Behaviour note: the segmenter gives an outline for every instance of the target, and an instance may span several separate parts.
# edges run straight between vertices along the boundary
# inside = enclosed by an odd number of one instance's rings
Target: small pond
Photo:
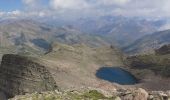
[[[47,40],[41,39],[33,39],[31,42],[35,44],[37,46],[44,49],[45,50],[49,50],[50,47],[51,49],[51,44],[46,41]]]
[[[130,72],[126,71],[121,68],[115,67],[104,67],[100,69],[96,72],[96,76],[101,79],[111,82],[116,83],[123,85],[132,85],[138,83],[138,81]]]

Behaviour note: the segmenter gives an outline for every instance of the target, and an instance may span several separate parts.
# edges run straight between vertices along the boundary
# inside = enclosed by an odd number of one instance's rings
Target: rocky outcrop
[[[165,45],[160,48],[156,50],[155,51],[156,55],[157,54],[163,55],[170,54],[170,43],[169,45]]]
[[[128,56],[125,62],[126,64],[127,65],[133,68],[140,68],[138,69],[142,68],[140,69],[147,68],[150,64],[152,67],[153,63],[152,62],[147,60],[146,62],[144,58],[144,61],[141,57],[140,59],[141,56],[130,56],[129,58]]]
[[[145,69],[152,70],[156,75],[160,75],[164,77],[170,77],[170,66],[169,68],[170,64],[170,58],[169,60],[170,55],[161,55],[149,54],[147,55],[139,55],[128,57],[127,57],[126,61],[126,65],[129,66],[134,69]]]
[[[56,90],[57,88],[55,81],[48,70],[45,67],[26,57],[17,55],[8,54],[3,56],[0,68],[0,88],[8,97],[12,97],[16,95],[22,95],[26,93],[40,92],[45,91]]]

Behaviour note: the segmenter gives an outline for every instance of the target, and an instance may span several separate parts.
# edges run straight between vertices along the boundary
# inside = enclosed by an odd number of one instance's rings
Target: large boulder
[[[3,56],[0,68],[0,88],[8,97],[12,97],[16,95],[20,95],[28,93],[39,92],[45,91],[56,90],[57,88],[55,81],[48,70],[47,71],[46,67],[41,65],[42,64],[37,63],[30,58],[22,56],[10,54],[8,54]]]
[[[121,95],[122,100],[147,100],[149,96],[148,91],[147,93],[144,89],[140,88],[138,89],[136,89],[129,91],[122,96]]]

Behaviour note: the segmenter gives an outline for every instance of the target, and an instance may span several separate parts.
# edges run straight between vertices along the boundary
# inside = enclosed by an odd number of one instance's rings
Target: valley
[[[6,20],[0,23],[0,53],[2,60],[0,68],[0,89],[7,98],[14,97],[18,98],[18,95],[22,95],[35,93],[38,99],[39,93],[46,94],[58,99],[59,94],[65,93],[66,90],[70,91],[74,91],[84,90],[81,95],[68,93],[67,96],[71,98],[81,98],[80,100],[85,96],[82,95],[87,95],[93,98],[93,95],[87,93],[90,91],[104,91],[111,93],[118,94],[111,97],[106,97],[99,93],[94,94],[102,98],[111,99],[116,98],[124,98],[123,94],[119,94],[121,90],[130,92],[131,93],[142,92],[135,89],[141,88],[145,89],[148,93],[152,93],[152,91],[166,91],[170,90],[170,86],[168,83],[170,82],[169,69],[170,56],[169,52],[170,48],[165,44],[170,44],[169,37],[169,30],[162,31],[141,36],[132,44],[130,41],[123,45],[117,46],[119,41],[112,38],[112,35],[104,36],[100,34],[85,33],[71,26],[55,27],[32,20],[12,20],[6,21]],[[159,93],[157,94],[153,94],[157,97]],[[41,90],[37,88],[41,86]],[[13,81],[14,78],[18,81]],[[19,75],[23,73],[23,76]],[[35,78],[37,81],[33,81]],[[55,93],[54,91],[59,91]],[[121,92],[126,94],[125,92]]]

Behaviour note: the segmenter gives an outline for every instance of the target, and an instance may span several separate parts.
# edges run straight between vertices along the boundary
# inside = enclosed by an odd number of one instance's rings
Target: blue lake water
[[[49,50],[49,49],[51,46],[52,45],[45,40],[43,39],[34,39],[30,42],[32,42],[37,46],[44,49],[45,50]]]
[[[104,67],[100,69],[96,72],[96,76],[101,79],[106,80],[110,82],[119,83],[117,84],[126,85],[132,85],[138,83],[138,80],[130,73],[120,68],[116,67]]]

